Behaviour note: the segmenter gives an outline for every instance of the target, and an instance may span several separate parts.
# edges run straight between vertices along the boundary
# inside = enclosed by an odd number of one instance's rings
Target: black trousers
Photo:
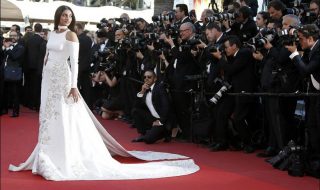
[[[309,97],[307,103],[307,112],[306,116],[307,120],[306,121],[306,125],[308,132],[309,142],[311,149],[311,151],[313,154],[320,155],[320,97]]]
[[[225,143],[227,142],[228,132],[228,123],[231,115],[233,111],[234,105],[234,97],[229,96],[225,96],[221,98],[215,106],[214,109],[214,119],[215,119],[213,127],[214,127],[213,134],[214,140],[221,143]]]
[[[253,108],[254,102],[254,98],[251,97],[237,96],[235,98],[235,105],[233,115],[233,120],[235,129],[239,132],[240,137],[242,141],[245,145],[250,145],[251,143],[251,133],[250,126],[251,128],[249,121],[250,115],[250,110],[254,109]]]
[[[282,98],[280,97],[266,97],[265,100],[266,115],[267,119],[269,122],[269,136],[268,145],[277,149],[282,149],[287,143],[289,139],[291,139],[292,135],[288,135],[287,132],[289,130],[295,130],[291,128],[293,127],[292,123],[294,115],[294,111],[296,106],[296,100],[289,97]]]
[[[148,143],[146,144],[151,144],[163,138],[167,135],[168,135],[168,131],[166,129],[165,125],[159,126],[152,126],[153,121],[157,120],[157,118],[153,117],[149,111],[142,108],[133,108],[132,113],[133,119],[138,132],[139,133],[143,136],[144,142]]]
[[[182,137],[185,139],[190,139],[191,141],[191,106],[192,96],[184,92],[177,92],[173,91],[172,94],[173,105],[176,117],[177,122],[179,126],[182,130]]]
[[[19,113],[20,97],[19,99],[20,93],[21,81],[5,81],[4,94],[5,98],[4,99],[4,109],[7,110],[12,107],[14,113],[20,114]]]
[[[78,88],[81,94],[81,95],[88,106],[89,108],[93,108],[93,106],[95,101],[94,96],[94,91],[92,87],[92,81],[90,77],[90,73],[88,72],[82,72],[78,74]]]
[[[139,90],[137,89],[139,89],[137,85],[138,83],[135,82],[127,78],[123,77],[123,79],[122,77],[119,84],[120,86],[120,95],[123,101],[124,100],[125,102],[124,107],[124,111],[125,115],[130,116],[132,112],[133,107],[135,102],[135,98]]]

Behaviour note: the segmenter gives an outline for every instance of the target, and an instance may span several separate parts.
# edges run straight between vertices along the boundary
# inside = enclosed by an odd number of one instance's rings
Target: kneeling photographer
[[[111,52],[110,54],[105,60],[105,62],[101,62],[98,68],[99,71],[97,72],[95,77],[93,79],[95,82],[104,83],[106,84],[109,92],[107,98],[105,99],[101,99],[96,102],[96,106],[100,108],[101,108],[101,115],[103,119],[113,119],[118,117],[122,117],[123,113],[123,105],[122,101],[120,97],[120,87],[119,82],[120,76],[118,72],[117,73],[116,63],[117,63],[113,56],[114,56]]]
[[[309,84],[308,92],[320,92],[320,66],[319,62],[320,58],[320,49],[319,32],[319,28],[314,24],[308,24],[303,26],[298,29],[299,43],[303,51],[304,55],[301,57],[298,52],[295,44],[291,45],[287,45],[286,48],[292,53],[290,57],[293,61],[294,65],[308,78]],[[320,100],[320,96],[310,96],[305,99],[307,111],[306,109],[306,125],[308,132],[308,146],[309,153],[312,159],[316,158],[318,161],[318,167],[320,162]],[[314,175],[320,176],[320,167],[316,168],[312,168],[319,173],[315,173]]]

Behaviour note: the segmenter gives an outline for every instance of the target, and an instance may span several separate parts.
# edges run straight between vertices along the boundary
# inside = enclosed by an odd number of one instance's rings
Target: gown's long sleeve
[[[71,71],[71,88],[77,88],[77,83],[78,71],[78,67],[79,49],[79,43],[77,42],[68,41],[66,42],[67,46],[67,49],[69,53],[70,57]]]

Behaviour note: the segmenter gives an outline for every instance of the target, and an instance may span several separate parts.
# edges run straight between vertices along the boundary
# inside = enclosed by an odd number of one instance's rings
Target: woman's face
[[[265,23],[266,24],[261,14],[257,14],[256,19],[256,25],[261,28],[261,27],[265,27]]]
[[[72,21],[72,12],[69,10],[64,10],[60,18],[60,20],[59,25],[64,26],[69,26]]]

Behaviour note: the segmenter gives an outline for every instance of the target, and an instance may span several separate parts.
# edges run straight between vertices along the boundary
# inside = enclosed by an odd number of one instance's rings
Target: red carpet
[[[94,181],[76,181],[54,182],[44,180],[41,176],[33,175],[31,171],[17,172],[10,172],[7,170],[9,163],[18,164],[26,160],[36,144],[38,131],[38,114],[23,108],[20,118],[11,118],[6,115],[1,117],[0,123],[1,131],[1,190],[103,190],[145,190],[166,190],[164,189],[185,190],[193,189],[202,190],[268,190],[320,190],[320,184],[319,180],[309,177],[298,178],[289,176],[284,172],[274,169],[262,159],[255,156],[255,154],[245,154],[241,152],[235,152],[227,151],[214,153],[194,144],[174,142],[149,145],[141,143],[131,143],[130,140],[137,136],[135,129],[131,129],[125,124],[119,121],[101,121],[107,129],[123,146],[129,150],[150,150],[168,152],[181,154],[189,156],[201,167],[200,171],[194,174],[186,176],[169,178],[146,180]],[[137,162],[137,160],[128,158],[116,158],[125,163]]]

